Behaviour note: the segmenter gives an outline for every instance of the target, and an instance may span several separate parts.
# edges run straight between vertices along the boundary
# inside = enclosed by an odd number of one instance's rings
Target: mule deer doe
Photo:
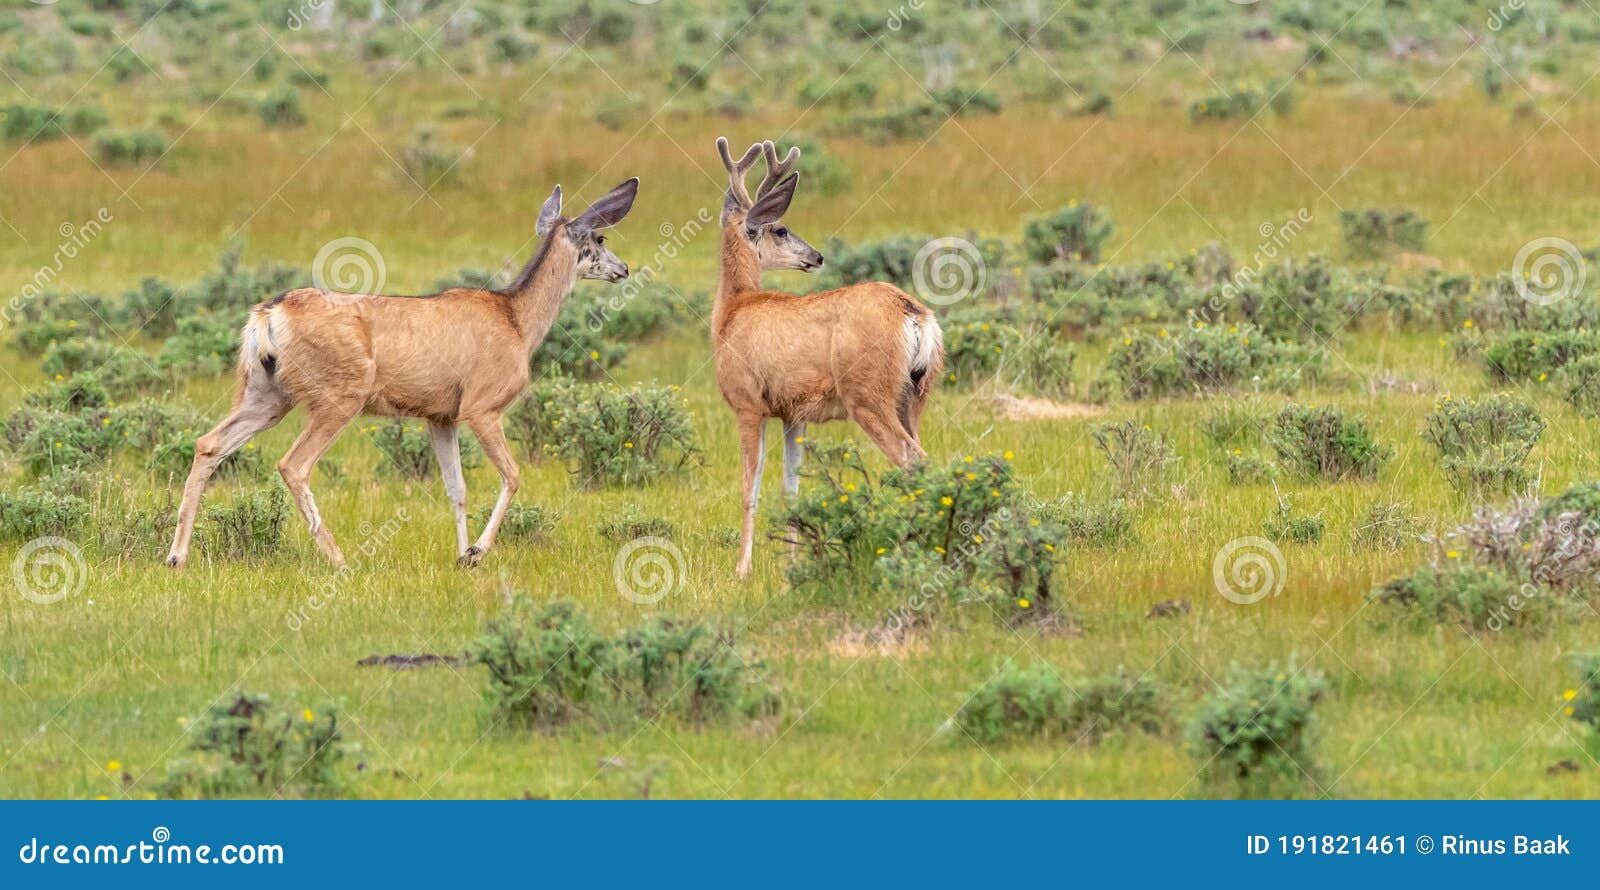
[[[229,416],[196,443],[194,460],[184,490],[168,566],[180,568],[185,564],[201,495],[219,463],[258,433],[278,423],[296,404],[307,407],[306,427],[277,466],[321,551],[336,565],[343,565],[342,555],[316,507],[309,485],[311,470],[342,429],[359,413],[426,419],[446,492],[455,512],[459,565],[477,565],[491,546],[519,481],[519,470],[502,431],[501,414],[530,383],[529,357],[544,339],[561,306],[579,278],[618,281],[628,276],[628,267],[605,247],[601,230],[619,223],[631,209],[640,183],[636,177],[617,186],[574,220],[561,217],[562,194],[559,184],[541,208],[535,229],[543,242],[512,285],[502,290],[456,288],[426,297],[397,297],[297,289],[256,305],[244,327],[237,374],[239,385]],[[457,426],[468,425],[502,478],[500,495],[478,540],[468,547],[465,483],[461,468]]]
[[[807,423],[847,419],[855,422],[897,467],[927,457],[919,438],[920,419],[943,362],[942,332],[931,311],[910,295],[886,282],[861,283],[804,297],[761,288],[763,270],[813,270],[822,266],[823,256],[781,223],[797,187],[799,148],[792,148],[781,162],[771,141],[753,145],[736,163],[723,137],[716,144],[730,178],[722,213],[721,270],[712,316],[716,377],[723,396],[737,416],[743,464],[743,518],[738,577],[749,577],[767,419],[781,419],[785,436],[783,490],[786,497],[797,493],[802,438]],[[752,201],[744,178],[759,154],[765,154],[768,170]]]

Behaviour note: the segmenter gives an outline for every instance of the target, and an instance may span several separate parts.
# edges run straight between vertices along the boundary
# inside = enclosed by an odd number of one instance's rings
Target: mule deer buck
[[[530,383],[529,361],[579,278],[616,282],[628,276],[628,267],[605,246],[601,230],[619,223],[631,209],[640,183],[636,177],[617,186],[574,220],[561,217],[562,195],[559,184],[541,208],[535,227],[543,242],[512,285],[500,291],[457,287],[424,298],[328,292],[314,288],[296,289],[254,306],[243,330],[237,375],[238,387],[229,416],[196,443],[194,460],[184,490],[168,566],[180,569],[186,562],[201,495],[219,463],[258,433],[275,425],[296,405],[306,406],[307,425],[277,466],[322,553],[342,567],[344,557],[318,511],[309,486],[311,470],[342,429],[360,413],[426,419],[444,487],[454,511],[459,565],[477,565],[492,545],[519,482],[519,470],[502,430],[501,414]],[[500,495],[477,542],[468,545],[465,483],[461,466],[457,428],[466,423],[501,476]]]
[[[743,515],[738,577],[747,578],[751,572],[754,530],[768,418],[778,418],[784,424],[783,491],[786,498],[797,493],[805,425],[847,418],[857,424],[894,465],[902,466],[927,457],[918,437],[921,416],[943,363],[942,332],[931,311],[901,289],[883,282],[861,283],[804,297],[761,288],[761,273],[770,270],[813,271],[824,263],[822,255],[781,223],[798,183],[799,148],[793,146],[780,162],[773,142],[757,143],[735,162],[724,137],[716,143],[730,179],[722,212],[721,272],[712,315],[716,378],[723,396],[737,417],[743,464]],[[768,170],[753,200],[746,189],[745,174],[764,153]]]

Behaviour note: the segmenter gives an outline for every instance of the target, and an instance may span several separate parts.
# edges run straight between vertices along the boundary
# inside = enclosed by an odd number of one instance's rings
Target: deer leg
[[[804,423],[796,423],[785,422],[783,427],[784,439],[783,464],[783,492],[786,497],[795,497],[799,491],[799,470],[803,460],[803,448],[800,440],[804,437],[806,427]]]
[[[358,411],[322,408],[311,412],[305,428],[290,449],[276,466],[321,551],[337,567],[344,567],[344,559],[330,531],[324,523],[315,503],[309,484],[312,469],[340,432]]]
[[[457,425],[430,421],[429,426],[431,442],[438,462],[445,491],[453,509],[456,528],[458,558],[466,552],[468,545],[468,533],[466,503],[466,486],[462,470]]]
[[[799,472],[804,453],[801,441],[805,435],[805,423],[785,421],[783,428],[784,437],[782,489],[785,500],[797,499],[799,492]],[[789,531],[789,552],[792,559],[798,548],[798,530],[791,524]]]
[[[852,413],[852,418],[890,461],[898,467],[906,467],[921,450],[909,436],[897,417],[890,413],[873,411],[861,411]]]
[[[759,489],[764,457],[765,417],[753,414],[739,416],[739,430],[741,451],[743,460],[743,512],[741,534],[741,550],[736,572],[737,578],[746,579],[751,575],[753,556],[753,544],[756,514],[759,500]]]
[[[457,564],[466,568],[480,564],[484,555],[491,547],[513,496],[520,486],[520,471],[504,436],[500,417],[497,413],[491,417],[469,420],[468,423],[488,457],[500,473],[502,482],[500,493],[487,524],[474,545],[465,549]]]
[[[286,415],[292,406],[289,400],[274,390],[258,388],[246,388],[227,417],[209,432],[197,439],[193,462],[184,487],[173,543],[165,564],[176,569],[185,565],[201,498],[209,480],[222,460],[245,444],[256,434],[275,425]]]

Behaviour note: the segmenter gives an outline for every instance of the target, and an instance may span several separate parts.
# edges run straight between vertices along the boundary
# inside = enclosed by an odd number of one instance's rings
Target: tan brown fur
[[[447,495],[455,512],[459,561],[475,565],[490,547],[521,477],[502,430],[501,415],[529,383],[529,358],[545,336],[579,276],[617,281],[627,276],[627,267],[605,248],[595,229],[615,224],[631,206],[638,182],[632,179],[611,192],[575,222],[559,218],[559,187],[541,212],[542,247],[515,284],[503,292],[459,287],[426,297],[398,297],[299,289],[254,306],[244,330],[238,369],[239,387],[229,416],[197,442],[168,565],[184,566],[203,489],[221,460],[299,405],[306,409],[307,425],[277,467],[319,546],[332,563],[343,564],[342,554],[319,514],[309,486],[310,471],[341,430],[359,414],[426,419]],[[477,542],[468,547],[464,477],[461,473],[457,425],[467,424],[501,477],[501,493]]]
[[[856,423],[894,465],[903,466],[926,457],[919,435],[920,420],[943,359],[942,338],[931,311],[898,287],[882,282],[863,283],[806,296],[761,288],[761,272],[768,268],[814,268],[822,259],[792,266],[777,245],[762,245],[763,228],[747,225],[747,217],[769,192],[793,187],[792,179],[776,184],[771,172],[751,203],[742,185],[744,163],[734,163],[723,139],[718,146],[731,177],[728,202],[724,209],[720,279],[711,318],[718,388],[738,419],[744,467],[744,511],[738,575],[745,578],[750,573],[766,420],[778,417],[785,427],[785,494],[797,491],[798,442],[806,424],[848,419]],[[780,165],[770,143],[765,144],[770,171],[787,173],[799,155],[794,150]],[[908,319],[919,337],[933,337],[914,357],[908,354]]]

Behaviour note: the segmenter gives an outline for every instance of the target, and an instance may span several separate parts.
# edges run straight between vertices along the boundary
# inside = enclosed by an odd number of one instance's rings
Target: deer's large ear
[[[799,177],[799,173],[791,173],[756,200],[746,218],[747,225],[757,227],[777,222],[786,212],[793,198]]]
[[[724,204],[721,213],[721,225],[726,226],[731,218],[735,215],[744,211],[744,209],[739,200],[731,189],[726,191]]]
[[[640,180],[634,177],[617,186],[593,205],[572,223],[577,231],[588,231],[613,226],[620,222],[630,211],[638,192]]]
[[[541,237],[547,235],[560,215],[562,207],[562,190],[559,183],[541,208],[536,225],[536,233]]]

